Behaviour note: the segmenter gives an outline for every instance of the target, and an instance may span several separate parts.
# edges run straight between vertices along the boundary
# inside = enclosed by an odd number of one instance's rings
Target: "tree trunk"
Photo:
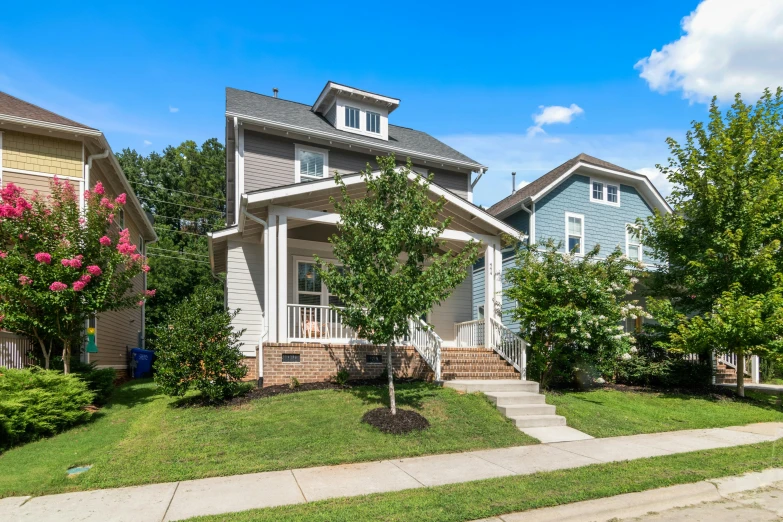
[[[70,364],[71,348],[70,341],[68,340],[64,342],[63,349],[63,370],[66,375],[70,373]]]
[[[392,347],[392,343],[391,341],[387,343],[387,370],[388,376],[389,398],[390,409],[392,415],[396,415],[396,403],[394,386],[393,379],[393,370]]]
[[[736,352],[737,360],[736,369],[737,379],[737,383],[736,394],[740,397],[745,397],[744,380],[745,363],[744,356],[744,352],[740,351]]]
[[[49,371],[50,365],[50,360],[52,349],[52,342],[50,338],[49,343],[49,349],[47,352],[46,346],[43,340],[36,335],[37,339],[43,355],[44,359],[44,369]]]

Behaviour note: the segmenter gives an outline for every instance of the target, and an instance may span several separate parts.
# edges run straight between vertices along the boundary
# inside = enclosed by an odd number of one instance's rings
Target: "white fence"
[[[29,355],[32,349],[32,342],[27,338],[10,332],[0,331],[0,367],[15,368],[21,368],[31,365],[32,361]]]
[[[455,342],[457,347],[479,347],[484,345],[484,319],[479,319],[470,321],[458,323],[454,325]]]

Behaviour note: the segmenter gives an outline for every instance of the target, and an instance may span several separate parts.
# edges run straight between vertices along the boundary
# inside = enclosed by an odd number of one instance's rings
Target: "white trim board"
[[[579,251],[574,254],[578,256],[583,256],[585,253],[585,218],[583,214],[581,214],[570,212],[565,212],[564,223],[565,221],[564,249],[566,254],[570,252],[569,245],[569,218],[577,218],[581,220],[581,234],[579,246]]]
[[[58,177],[58,179],[78,182],[82,182],[84,180],[81,178],[40,172],[36,171],[32,171],[14,168],[1,168],[0,170],[7,172],[20,174],[52,178],[56,176]],[[2,141],[0,139],[0,146],[2,145]],[[0,160],[2,160],[2,156],[0,153]]]
[[[302,181],[300,169],[301,163],[300,156],[302,152],[310,152],[324,155],[323,168],[323,175],[320,177],[315,177],[307,176],[306,178],[308,182],[319,181],[329,178],[329,150],[327,149],[295,143],[295,157],[294,161],[295,171],[295,183],[301,183]],[[243,190],[240,194],[244,193]]]
[[[589,200],[592,203],[602,204],[615,207],[621,207],[621,187],[620,182],[608,180],[604,178],[589,177],[589,186],[588,190]],[[595,199],[593,193],[593,183],[602,183],[602,199]],[[609,186],[612,186],[616,188],[617,202],[612,202],[608,201]]]

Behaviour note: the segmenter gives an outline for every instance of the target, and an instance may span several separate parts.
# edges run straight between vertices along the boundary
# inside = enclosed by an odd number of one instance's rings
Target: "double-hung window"
[[[311,181],[325,178],[327,176],[328,164],[328,152],[325,150],[295,145],[295,166],[296,172],[295,181],[300,182]]]
[[[626,226],[626,255],[631,260],[641,262],[643,257],[643,248],[641,236],[641,229],[638,225],[628,224]]]
[[[620,206],[620,194],[619,185],[605,182],[603,181],[591,180],[590,187],[590,201],[593,202],[602,203],[616,206]]]
[[[582,255],[584,252],[584,216],[579,214],[575,214],[567,212],[565,216],[566,245],[568,252],[572,252],[577,255]]]
[[[366,114],[366,130],[369,132],[376,133],[380,134],[381,130],[381,118],[380,114],[375,112],[367,111]]]
[[[330,293],[318,274],[315,263],[308,261],[296,261],[296,290],[297,294],[296,298],[298,304],[309,305],[313,306],[328,305],[342,306],[343,304],[337,297]],[[343,271],[342,267],[337,266],[337,271]]]
[[[360,129],[360,109],[348,106],[345,106],[345,126],[356,129]]]

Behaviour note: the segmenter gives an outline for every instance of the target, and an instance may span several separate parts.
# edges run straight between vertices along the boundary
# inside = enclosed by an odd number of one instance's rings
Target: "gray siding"
[[[232,310],[241,309],[233,322],[237,330],[246,329],[241,339],[244,344],[240,349],[247,355],[254,355],[256,345],[258,345],[263,328],[263,306],[264,284],[263,248],[261,244],[230,241],[228,243],[226,282],[226,296],[228,309]]]
[[[433,325],[436,333],[445,341],[454,341],[454,324],[457,323],[471,320],[471,290],[472,286],[470,277],[466,277],[454,290],[452,294],[440,305],[436,305],[428,317],[429,323]]]
[[[329,110],[326,112],[325,117],[332,125],[336,125],[336,116],[337,104],[333,103]]]

